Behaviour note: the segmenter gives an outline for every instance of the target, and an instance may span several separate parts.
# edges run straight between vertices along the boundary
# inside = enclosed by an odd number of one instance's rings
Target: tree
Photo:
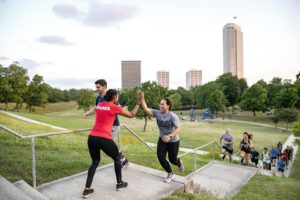
[[[191,106],[192,104],[192,92],[190,90],[186,90],[186,89],[182,87],[178,87],[174,92],[174,93],[178,93],[181,97],[181,106],[184,107]]]
[[[27,108],[29,109],[29,113],[33,111],[33,106],[40,106],[44,107],[47,103],[48,96],[49,94],[49,86],[45,83],[43,81],[43,77],[38,75],[35,75],[30,83],[28,87],[28,90],[26,94],[26,98]]]
[[[213,114],[215,114],[219,112],[219,111],[223,111],[224,112],[225,105],[226,101],[226,98],[224,94],[221,89],[217,89],[213,91],[210,92],[207,102],[207,106]]]
[[[241,90],[239,82],[239,78],[238,80],[237,76],[234,76],[230,73],[225,73],[217,78],[216,82],[221,84],[223,87],[224,88],[223,91],[226,97],[227,101],[226,107],[227,106],[234,106],[239,100],[241,96]]]
[[[277,103],[277,108],[290,108],[294,107],[299,99],[298,94],[297,88],[292,85],[293,84],[288,83],[286,84],[285,84],[276,97]]]
[[[240,94],[240,99],[238,101],[240,102],[241,101],[241,97],[243,93],[248,87],[247,81],[243,78],[241,79],[239,79]]]
[[[297,119],[297,117],[299,113],[299,111],[294,108],[278,108],[277,110],[276,108],[274,115],[278,117],[279,119],[280,120],[286,122],[286,131],[288,131],[288,127],[290,123],[295,122]]]
[[[268,108],[273,108],[277,106],[277,97],[282,88],[283,88],[282,79],[278,77],[274,77],[266,87],[268,95],[267,99],[267,103],[266,103]]]
[[[27,69],[24,68],[20,66],[18,62],[15,62],[9,66],[7,70],[7,75],[9,83],[10,84],[13,91],[12,97],[12,101],[16,102],[16,107],[14,108],[18,111],[22,106],[23,101],[24,103],[24,95],[26,94],[27,90],[27,85],[29,80],[29,76],[27,74]]]
[[[163,97],[166,97],[167,93],[168,92],[166,88],[159,85],[155,82],[151,82],[149,81],[141,84],[141,86],[131,89],[122,92],[128,93],[122,95],[124,96],[120,96],[120,102],[123,101],[122,98],[126,97],[127,99],[126,104],[121,104],[128,106],[128,109],[131,110],[133,109],[137,102],[136,95],[137,89],[143,90],[145,99],[149,108],[159,109],[159,104]],[[144,118],[145,122],[143,131],[146,132],[146,131],[148,116],[140,109],[136,116],[142,118]]]
[[[293,132],[295,136],[300,136],[300,114],[298,117],[298,120],[294,123],[293,128]]]
[[[294,86],[297,90],[297,91],[298,100],[295,105],[296,107],[296,108],[300,109],[300,79],[299,79],[294,82]]]
[[[55,88],[49,87],[49,91],[48,102],[53,103],[61,102],[66,101],[66,99],[64,91],[60,90],[59,88]]]
[[[248,89],[246,90],[242,96],[242,99],[240,103],[240,106],[243,110],[248,111],[252,111],[253,113],[253,119],[255,122],[256,113],[257,111],[261,111],[264,109],[267,98],[267,93],[266,89],[261,86],[261,85],[257,83],[253,85]]]
[[[171,98],[172,104],[172,109],[176,110],[177,109],[181,106],[181,102],[182,98],[180,94],[179,93],[175,93],[169,96],[170,100]]]
[[[5,110],[7,110],[8,104],[11,100],[13,96],[13,90],[11,84],[9,82],[9,78],[7,76],[7,68],[4,68],[1,64],[0,66],[0,101],[5,103]]]
[[[219,111],[224,111],[224,108],[226,104],[226,98],[224,93],[223,93],[221,84],[220,84],[216,82],[210,82],[208,83],[207,83],[202,86],[198,86],[192,89],[193,97],[197,107],[204,108],[209,108],[213,114],[217,113]]]
[[[88,89],[81,89],[79,92],[77,103],[78,107],[78,109],[83,109],[85,113],[86,112],[95,104],[95,94],[92,90]]]

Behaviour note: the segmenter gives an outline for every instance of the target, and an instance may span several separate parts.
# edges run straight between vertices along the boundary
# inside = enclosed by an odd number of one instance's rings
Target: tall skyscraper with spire
[[[231,72],[231,73],[239,78],[244,78],[243,69],[243,33],[240,26],[234,23],[227,23],[223,28],[223,72],[226,73]]]

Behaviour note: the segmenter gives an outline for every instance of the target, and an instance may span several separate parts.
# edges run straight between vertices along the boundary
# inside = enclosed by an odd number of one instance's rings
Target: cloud
[[[74,87],[79,88],[89,86],[94,86],[94,83],[97,78],[59,78],[57,79],[53,79],[47,80],[47,84],[48,82],[51,86],[52,85],[64,88],[69,88]]]
[[[19,64],[22,66],[30,69],[35,68],[41,65],[40,64],[40,63],[34,60],[25,58],[23,59],[18,60]]]
[[[89,6],[88,12],[80,11],[75,5],[59,4],[54,5],[52,9],[55,14],[60,17],[65,18],[69,18],[77,20],[84,25],[95,27],[101,27],[113,25],[118,23],[132,18],[136,15],[138,11],[137,7],[125,5],[117,4],[105,4],[101,2],[92,2]]]
[[[137,8],[132,6],[123,5],[109,4],[97,3],[95,2],[90,4],[89,10],[84,19],[83,23],[92,26],[99,27],[111,25],[131,18],[135,16],[137,13]]]
[[[62,4],[58,5],[57,4],[53,6],[52,11],[58,16],[64,18],[74,18],[76,19],[80,17],[80,13],[77,7],[73,5],[66,4]]]
[[[49,35],[45,36],[41,36],[37,39],[39,42],[48,44],[55,45],[67,46],[74,45],[73,43],[68,41],[63,37],[55,35]]]
[[[4,56],[0,56],[0,60],[6,61],[4,60],[9,60],[11,58]],[[1,1],[2,0],[0,0],[0,1]]]

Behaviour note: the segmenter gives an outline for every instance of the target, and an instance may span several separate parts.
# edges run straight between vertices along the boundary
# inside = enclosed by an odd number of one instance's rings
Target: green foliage
[[[78,99],[77,101],[78,109],[83,109],[85,113],[86,112],[95,104],[95,94],[92,90],[88,89],[83,89],[81,90],[80,90]]]
[[[186,89],[182,87],[179,87],[173,92],[176,93],[180,94],[181,98],[181,107],[185,107],[190,106],[193,104],[192,99],[192,92],[190,90],[186,90]]]
[[[127,106],[129,110],[133,109],[137,102],[137,96],[136,94],[138,89],[139,89],[144,92],[144,96],[148,107],[151,108],[157,109],[159,108],[159,104],[163,97],[167,96],[167,89],[161,86],[155,82],[151,82],[149,81],[141,84],[141,86],[135,88],[122,91],[121,90],[120,100],[120,104],[124,106]],[[145,119],[144,131],[146,131],[147,121],[147,115],[140,109],[136,116]]]
[[[24,95],[26,94],[27,90],[27,85],[29,80],[29,76],[27,74],[27,70],[24,68],[20,66],[18,62],[15,62],[9,66],[7,70],[7,75],[8,79],[13,91],[13,101],[16,102],[16,108],[17,110],[22,107],[21,106],[24,101]]]
[[[295,136],[300,136],[300,116],[298,116],[298,120],[294,123],[293,128],[293,132]]]
[[[18,111],[21,107],[24,100],[24,96],[27,91],[27,85],[29,78],[27,74],[27,70],[19,66],[18,62],[14,62],[14,63],[9,66],[10,67],[4,68],[1,64],[0,67],[0,72],[1,76],[0,85],[0,93],[1,91],[0,101],[5,103],[6,104],[6,108],[4,109],[7,109],[7,104],[12,101],[17,103],[16,104],[16,108]]]
[[[276,109],[274,113],[275,117],[276,117],[280,120],[278,121],[282,121],[286,122],[286,129],[288,129],[288,125],[291,123],[296,121],[297,119],[297,115],[298,117],[299,111],[297,109],[293,108],[280,108]]]
[[[172,104],[172,109],[175,110],[179,108],[180,108],[181,104],[182,97],[181,96],[179,93],[175,93],[169,96],[170,100],[171,98]]]
[[[280,108],[290,108],[294,107],[299,99],[298,94],[297,88],[292,85],[293,84],[288,83],[286,85],[285,83],[283,87],[280,91],[276,97],[277,103],[277,107]]]
[[[270,82],[271,83],[267,84],[265,88],[267,89],[268,94],[267,99],[267,103],[266,103],[268,108],[273,108],[277,106],[277,97],[281,90],[283,86],[282,81],[282,79],[278,77],[274,77]]]
[[[28,90],[26,94],[26,102],[29,112],[32,112],[33,109],[31,108],[34,106],[40,106],[44,107],[47,103],[47,101],[49,93],[49,85],[43,82],[43,77],[38,75],[35,75],[30,83],[28,87]]]
[[[240,106],[243,110],[248,111],[252,111],[255,118],[256,113],[254,112],[258,111],[262,111],[265,107],[266,102],[267,98],[267,93],[266,89],[259,84],[258,83],[253,85],[248,89],[246,90],[242,96],[242,99],[240,103]]]
[[[217,78],[216,82],[222,85],[223,87],[223,91],[226,97],[227,101],[226,107],[227,106],[234,106],[239,100],[241,96],[240,80],[236,77],[238,76],[234,76],[230,73],[225,73]],[[246,86],[245,84],[245,81],[241,81],[241,83],[242,85],[244,91]]]
[[[7,68],[4,68],[1,64],[0,67],[0,101],[5,103],[5,110],[7,110],[7,107],[10,100],[11,102],[13,95],[13,90],[11,84],[9,82],[9,77],[7,75]]]
[[[63,91],[58,88],[55,88],[49,87],[49,91],[48,102],[51,103],[56,103],[65,101],[69,101],[69,95],[67,91],[65,90]]]
[[[219,111],[224,111],[224,108],[226,104],[226,98],[222,90],[222,85],[216,82],[210,82],[202,86],[198,86],[194,88],[192,88],[193,97],[195,102],[198,107],[203,108],[208,108],[213,112],[211,113],[216,113]]]
[[[207,106],[211,111],[214,115],[214,113],[218,113],[220,111],[224,111],[225,108],[226,98],[224,94],[221,90],[213,90],[209,95],[207,102]]]

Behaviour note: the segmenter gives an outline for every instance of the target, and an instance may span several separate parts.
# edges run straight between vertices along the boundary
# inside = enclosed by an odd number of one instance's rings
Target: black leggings
[[[175,142],[171,142],[167,143],[163,142],[161,138],[158,139],[157,150],[157,156],[159,161],[161,165],[168,173],[172,173],[172,170],[169,163],[166,159],[166,155],[168,152],[168,156],[169,160],[171,163],[180,167],[181,163],[179,158],[177,158],[179,147],[179,141]]]
[[[100,162],[100,150],[104,151],[103,152],[114,160],[115,173],[116,175],[117,183],[119,183],[122,181],[121,166],[119,151],[117,146],[113,140],[94,136],[89,135],[88,140],[88,146],[90,155],[92,159],[92,163],[88,171],[88,176],[86,182],[86,188],[90,188],[90,187],[92,183],[95,172]]]

